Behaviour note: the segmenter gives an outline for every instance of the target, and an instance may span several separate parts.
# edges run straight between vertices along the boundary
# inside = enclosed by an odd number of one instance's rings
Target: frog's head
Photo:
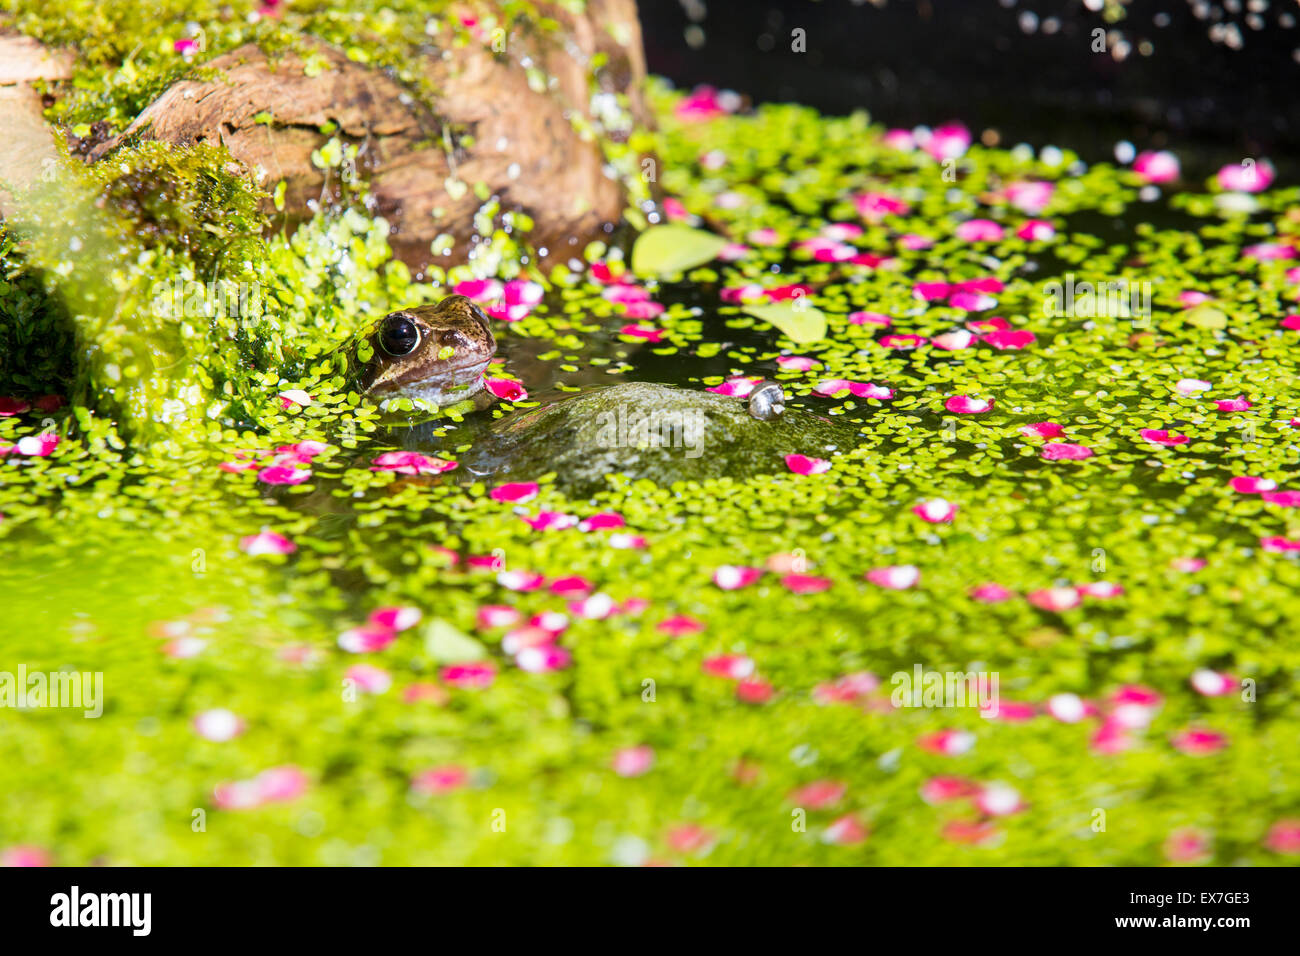
[[[364,333],[356,356],[362,362],[356,386],[379,400],[398,397],[408,397],[436,404],[467,397],[482,389],[482,376],[495,352],[496,344],[488,319],[472,301],[463,295],[453,295],[439,302],[391,312]]]

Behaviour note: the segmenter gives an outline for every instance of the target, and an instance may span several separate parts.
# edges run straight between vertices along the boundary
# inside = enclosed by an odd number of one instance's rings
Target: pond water
[[[45,705],[5,711],[0,753],[0,848],[29,847],[65,863],[993,863],[1037,864],[1278,863],[1296,850],[1295,619],[1300,533],[1295,362],[1300,235],[1296,186],[1233,188],[1233,175],[1157,183],[1130,168],[1078,162],[1067,150],[973,148],[956,126],[920,132],[958,146],[787,106],[734,117],[708,97],[657,90],[662,201],[654,216],[730,238],[723,254],[664,277],[623,272],[631,248],[594,248],[517,321],[498,321],[498,377],[519,381],[528,396],[407,430],[305,366],[250,372],[245,416],[193,417],[144,442],[92,403],[0,417],[2,671],[101,673],[102,717]],[[791,412],[843,422],[852,438],[833,449],[776,448],[763,475],[658,484],[619,474],[593,495],[569,496],[559,474],[506,483],[470,465],[503,420],[599,384],[650,382],[743,395],[747,377],[782,381]],[[288,340],[326,349],[385,310],[469,289],[491,309],[507,292],[464,269],[419,284],[395,269],[365,222],[339,242],[328,215],[294,241],[272,238],[265,268],[291,286],[311,263],[325,284],[275,317]],[[1047,314],[1046,285],[1125,282],[1150,295],[1151,315]],[[996,675],[997,712],[953,701],[915,707],[893,695],[920,666],[922,673]],[[825,318],[825,333],[801,342],[745,309],[802,299]],[[339,266],[365,236],[371,253]]]

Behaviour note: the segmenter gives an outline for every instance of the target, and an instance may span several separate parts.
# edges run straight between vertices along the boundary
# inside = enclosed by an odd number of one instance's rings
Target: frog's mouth
[[[367,387],[367,392],[380,397],[389,397],[433,390],[447,390],[472,386],[477,382],[480,386],[490,360],[479,360],[453,364],[442,364],[424,374],[413,375],[409,372],[385,381],[382,375]]]
[[[366,391],[381,404],[389,399],[406,398],[428,404],[443,405],[472,396],[483,389],[485,382],[484,374],[489,364],[489,360],[468,362],[457,365],[444,365],[429,374],[403,380],[374,382]]]

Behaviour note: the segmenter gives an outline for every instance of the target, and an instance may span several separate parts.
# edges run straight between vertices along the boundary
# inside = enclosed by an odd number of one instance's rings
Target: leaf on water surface
[[[797,299],[765,305],[750,305],[742,309],[745,313],[772,324],[793,341],[800,344],[808,344],[818,342],[826,337],[826,317],[819,309]]]
[[[637,238],[632,251],[632,270],[639,276],[654,276],[681,272],[713,260],[727,244],[727,240],[711,233],[681,225],[669,224],[649,228]]]
[[[435,619],[429,622],[425,629],[424,642],[426,651],[439,663],[449,664],[462,663],[484,659],[487,655],[486,648],[478,641],[464,634],[447,622]]]
[[[1225,329],[1228,325],[1228,316],[1220,309],[1207,303],[1203,303],[1192,308],[1185,315],[1186,322],[1201,328],[1216,330]]]

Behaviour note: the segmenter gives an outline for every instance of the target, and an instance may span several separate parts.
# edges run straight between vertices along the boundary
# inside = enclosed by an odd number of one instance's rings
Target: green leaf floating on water
[[[705,231],[680,225],[670,224],[648,228],[639,236],[633,247],[631,262],[633,273],[644,276],[655,276],[682,272],[713,260],[727,243],[726,239]]]
[[[464,634],[452,625],[442,620],[433,620],[425,627],[424,640],[426,652],[440,663],[448,664],[463,663],[482,659],[488,655],[485,647],[478,641]]]
[[[1186,322],[1201,328],[1216,330],[1228,328],[1228,317],[1222,310],[1208,303],[1204,303],[1191,308],[1185,315]]]
[[[826,317],[820,310],[804,301],[796,299],[767,305],[749,305],[744,308],[744,312],[757,318],[768,322],[775,326],[794,342],[801,344],[815,343],[823,339],[826,333]]]

